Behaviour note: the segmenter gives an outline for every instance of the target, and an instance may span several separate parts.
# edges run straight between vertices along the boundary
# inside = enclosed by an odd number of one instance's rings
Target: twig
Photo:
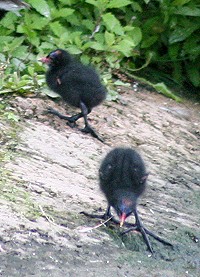
[[[56,225],[54,222],[54,220],[51,216],[51,218],[48,216],[46,214],[41,206],[42,205],[39,205],[40,211],[41,209],[42,214],[47,220],[49,222],[55,225]]]
[[[93,227],[85,227],[82,229],[78,231],[84,233],[85,232],[89,232],[93,230],[94,229],[96,229],[100,227],[109,221],[114,217],[112,216],[108,218],[108,219],[101,223]]]

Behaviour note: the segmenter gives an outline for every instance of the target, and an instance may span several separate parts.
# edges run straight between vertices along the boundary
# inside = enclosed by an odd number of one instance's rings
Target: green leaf
[[[106,53],[106,61],[109,65],[112,68],[119,69],[120,67],[119,61],[120,59],[120,51],[116,52],[117,51],[113,49],[112,48],[111,53]]]
[[[198,58],[200,55],[200,39],[198,34],[195,35],[191,37],[192,38],[186,40],[184,43],[183,47],[184,53],[189,55],[191,60],[193,60],[198,59]]]
[[[15,50],[21,45],[24,40],[24,37],[19,37],[17,38],[18,37],[14,38],[10,44],[9,43],[9,48],[11,52]]]
[[[61,18],[59,17],[63,18],[61,17],[65,18],[73,14],[75,10],[70,8],[61,8],[63,9],[55,10],[52,12],[52,17],[55,18]]]
[[[6,56],[1,53],[0,54],[0,60],[1,62],[5,62],[6,60]]]
[[[134,45],[135,46],[136,46],[141,42],[142,38],[142,32],[140,28],[141,27],[131,27],[133,28],[132,30],[127,32],[128,37],[131,39]]]
[[[84,43],[81,48],[85,53],[86,51],[84,50],[90,49],[92,44],[95,43],[93,41],[89,41],[85,43]],[[86,55],[84,56],[89,58],[88,55]],[[85,59],[85,58],[84,57],[84,59]]]
[[[174,0],[172,3],[173,5],[182,6],[189,2],[191,2],[191,0]]]
[[[20,118],[17,114],[16,116],[13,112],[5,112],[4,115],[5,116],[8,118],[6,119],[17,122],[21,119]]]
[[[87,0],[84,2],[86,2],[96,7],[101,11],[103,10],[107,10],[106,9],[108,5],[108,0]]]
[[[114,49],[122,53],[127,57],[129,57],[133,55],[133,51],[134,47],[135,46],[133,41],[129,39],[128,39],[124,38],[126,39],[121,40],[117,45],[113,46],[113,50]]]
[[[1,21],[1,25],[8,29],[13,30],[15,30],[15,23],[17,19],[17,15],[11,12],[10,12],[6,13],[6,14]]]
[[[15,48],[14,44],[13,46],[12,43],[12,42],[14,38],[10,36],[0,36],[0,51],[8,51],[9,53],[9,49],[11,53]],[[12,48],[11,50],[10,46],[11,44]]]
[[[59,35],[57,41],[55,38],[54,40],[54,44],[55,44],[59,47],[61,48],[64,47],[66,47],[64,46],[70,42],[71,44],[70,39],[70,35],[67,30],[60,36]]]
[[[50,11],[49,7],[47,3],[47,1],[43,0],[31,0],[30,3],[33,8],[42,15],[46,17],[50,17]]]
[[[91,20],[85,19],[86,20],[82,20],[82,25],[86,27],[86,28],[92,32],[93,32],[93,31],[95,27],[94,21],[93,23]]]
[[[96,7],[98,7],[98,1],[94,0],[86,0],[85,2],[90,4]]]
[[[200,69],[199,65],[192,64],[194,65],[192,67],[191,64],[188,64],[186,67],[187,73],[189,77],[189,78],[193,85],[197,87],[200,86]]]
[[[0,91],[0,95],[3,94],[11,93],[13,91],[11,89],[5,88],[6,89],[1,89]]]
[[[80,14],[76,12],[73,13],[67,17],[66,16],[66,21],[70,23],[70,25],[74,26],[78,26],[78,29],[82,24],[82,18],[79,16]]]
[[[176,14],[188,16],[192,16],[196,17],[194,16],[200,17],[200,9],[199,9],[195,7],[187,7],[183,6],[185,7],[179,7],[174,13]]]
[[[42,17],[41,15],[37,14],[31,14],[33,15],[29,16],[28,20],[26,20],[26,24],[31,28],[37,30],[41,30],[49,23],[50,19],[48,18]]]
[[[152,36],[150,36],[146,38],[143,39],[141,46],[141,48],[148,48],[152,45],[158,40],[158,36],[156,35]]]
[[[170,91],[164,83],[158,83],[156,84],[152,84],[153,87],[160,93],[161,93],[166,96],[177,101],[178,102],[180,102],[180,98],[173,94],[171,90]]]
[[[78,1],[76,0],[59,0],[59,2],[63,3],[65,5],[71,5],[76,3]]]
[[[173,99],[178,102],[181,102],[181,98],[175,95],[172,91],[168,89],[166,85],[162,82],[162,83],[153,84],[153,83],[149,81],[144,78],[139,77],[135,75],[132,75],[131,73],[131,77],[133,77],[137,80],[141,81],[141,82],[153,87],[155,90],[164,95],[172,99]]]
[[[91,60],[89,56],[85,54],[83,53],[85,52],[83,52],[80,58],[81,62],[85,64],[90,64]]]
[[[168,50],[169,56],[172,61],[176,60],[180,52],[180,44],[178,43],[170,45],[169,44]]]
[[[28,46],[22,45],[19,46],[14,50],[12,54],[13,56],[13,57],[21,59],[25,59],[28,55]]]
[[[13,58],[11,62],[12,62],[13,65],[15,65],[15,68],[21,71],[26,68],[25,64],[19,59],[15,58]]]
[[[44,94],[52,98],[60,98],[60,95],[46,88],[44,88],[41,90],[42,94]]]
[[[72,45],[72,46],[67,47],[67,49],[71,54],[76,55],[83,53],[82,52],[76,45]]]
[[[124,31],[119,20],[112,14],[111,13],[107,13],[103,15],[102,18],[106,26],[107,30],[111,30],[109,31],[116,33],[114,34],[123,35],[124,33]]]
[[[110,33],[106,31],[105,34],[105,41],[108,46],[110,46],[114,44],[115,40],[115,35],[112,33]]]
[[[193,32],[199,28],[200,27],[195,24],[194,25],[186,27],[178,27],[173,31],[169,37],[169,43],[171,44],[179,42],[184,40],[190,36]]]
[[[63,33],[67,32],[67,29],[62,26],[58,21],[54,22],[53,22],[49,24],[50,27],[54,34],[59,37],[63,35]]]
[[[92,42],[90,46],[91,48],[99,51],[104,51],[105,50],[105,46],[102,44],[98,42]]]
[[[132,7],[134,11],[137,11],[142,12],[143,10],[142,11],[142,6],[138,3],[134,1],[132,3]]]
[[[22,33],[26,34],[27,40],[32,44],[37,47],[38,47],[40,42],[40,38],[37,36],[37,32],[36,32],[27,26],[21,26],[22,30],[21,28]]]
[[[110,1],[109,2],[107,6],[107,8],[117,8],[124,7],[132,3],[132,1],[126,0],[121,1],[123,0],[112,0]]]
[[[127,83],[120,80],[118,80],[113,83],[117,86],[129,87],[132,85],[129,83]]]
[[[32,66],[28,66],[27,70],[28,68],[28,73],[32,76],[33,76],[35,72],[34,73],[34,68]]]
[[[46,50],[47,49],[48,50],[52,49],[54,45],[52,43],[46,42],[42,42],[40,46],[41,49],[45,49]]]
[[[108,93],[106,99],[108,101],[117,101],[119,98],[119,93],[118,95],[117,91],[113,90],[108,87]]]
[[[94,37],[95,37],[95,40],[102,44],[106,43],[105,42],[105,38],[103,33],[96,33]]]

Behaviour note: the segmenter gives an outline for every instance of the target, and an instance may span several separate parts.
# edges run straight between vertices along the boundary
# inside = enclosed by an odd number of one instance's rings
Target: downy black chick
[[[109,207],[113,207],[117,213],[120,219],[120,227],[124,224],[126,218],[133,213],[136,209],[137,201],[139,196],[144,192],[146,185],[146,180],[148,175],[146,172],[145,166],[143,161],[139,154],[135,151],[129,148],[116,148],[108,153],[101,165],[99,171],[100,187],[107,199]]]
[[[99,170],[100,188],[107,198],[108,204],[107,212],[103,216],[95,215],[91,215],[84,212],[82,213],[92,217],[103,218],[105,219],[111,217],[111,207],[114,208],[120,220],[120,221],[113,218],[111,220],[116,223],[119,223],[122,228],[123,225],[131,227],[121,234],[129,233],[131,230],[135,230],[139,231],[142,235],[147,245],[149,252],[154,253],[147,235],[149,235],[153,237],[164,244],[172,246],[170,243],[160,238],[156,235],[151,232],[144,227],[139,217],[137,210],[137,203],[138,199],[144,191],[146,187],[146,182],[148,175],[146,171],[145,165],[140,155],[134,150],[130,148],[115,148],[107,154],[102,163]],[[135,217],[135,224],[127,223],[124,221],[133,213]]]
[[[80,62],[76,60],[73,56],[66,51],[61,49],[56,49],[50,53],[44,58],[40,59],[42,62],[47,64],[49,68],[46,74],[46,82],[50,89],[59,94],[60,94],[65,101],[72,106],[80,108],[81,112],[71,117],[65,116],[56,111],[52,109],[49,109],[49,113],[55,114],[62,119],[64,119],[71,123],[75,124],[75,123],[79,118],[84,117],[85,127],[81,131],[89,133],[94,137],[102,141],[96,133],[89,124],[87,119],[87,115],[92,111],[92,108],[98,105],[104,101],[106,97],[106,90],[101,83],[98,75],[94,69],[89,66],[84,65]]]

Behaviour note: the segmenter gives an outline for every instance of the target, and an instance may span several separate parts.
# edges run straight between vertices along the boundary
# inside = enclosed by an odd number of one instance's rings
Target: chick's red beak
[[[122,227],[126,219],[127,215],[124,213],[122,213],[120,217],[120,227]]]
[[[46,64],[50,64],[51,60],[51,59],[47,57],[43,57],[39,59],[40,62],[41,60],[41,62]]]

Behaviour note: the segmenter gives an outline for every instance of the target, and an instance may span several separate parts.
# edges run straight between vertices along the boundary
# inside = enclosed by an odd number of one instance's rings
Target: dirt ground
[[[36,276],[41,277],[59,277],[64,276],[79,277],[130,277],[134,276],[147,277],[200,277],[200,217],[199,212],[200,204],[200,103],[185,100],[181,104],[153,92],[150,92],[139,86],[137,91],[129,89],[121,89],[121,98],[117,103],[108,101],[93,110],[89,117],[91,124],[106,142],[102,143],[96,139],[75,129],[71,129],[65,122],[44,112],[50,106],[66,114],[72,114],[75,110],[60,101],[55,102],[45,97],[9,98],[7,108],[0,111],[0,160],[1,164],[0,195],[0,276],[9,277],[17,276],[22,277]],[[79,213],[83,211],[103,213],[108,205],[99,188],[98,181],[98,169],[101,161],[108,151],[117,146],[129,146],[138,150],[144,158],[149,174],[147,189],[140,201],[138,208],[143,222],[146,227],[172,243],[174,247],[165,246],[151,238],[152,246],[155,252],[153,256],[148,252],[140,234],[134,232],[121,236],[121,227],[112,225],[108,227],[104,225],[89,231],[86,227],[96,227],[101,221],[97,219],[90,219]],[[13,121],[9,114],[13,114],[18,118],[18,122]],[[82,127],[83,121],[79,120],[79,126]]]

